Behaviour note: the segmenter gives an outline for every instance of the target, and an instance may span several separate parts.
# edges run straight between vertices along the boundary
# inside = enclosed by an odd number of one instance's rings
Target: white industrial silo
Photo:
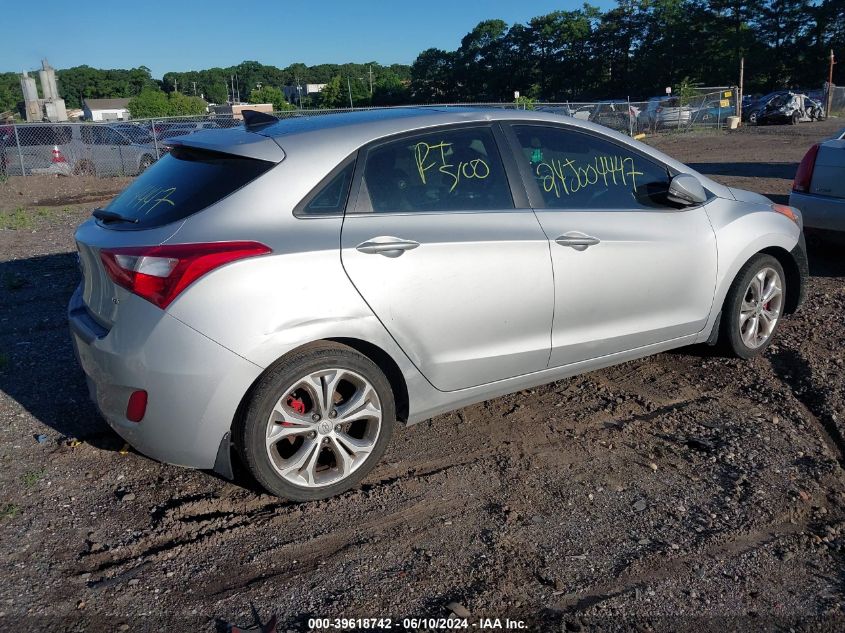
[[[25,102],[33,101],[38,102],[38,93],[35,78],[29,76],[25,70],[21,76],[21,86]]]
[[[43,98],[46,100],[51,100],[58,99],[59,97],[56,80],[55,71],[49,64],[47,60],[43,58],[42,63],[42,70],[39,71],[40,80],[43,93]]]
[[[40,121],[42,118],[42,109],[39,101],[37,88],[35,78],[30,76],[24,71],[21,76],[20,80],[22,92],[24,97],[25,113],[25,117],[27,121]]]

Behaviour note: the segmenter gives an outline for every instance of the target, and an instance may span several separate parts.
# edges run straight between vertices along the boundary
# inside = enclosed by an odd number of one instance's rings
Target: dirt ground
[[[4,630],[123,630],[226,631],[228,622],[245,625],[277,615],[279,631],[308,631],[310,618],[392,618],[393,629],[403,630],[403,619],[468,614],[468,629],[481,629],[481,617],[521,620],[530,631],[844,630],[845,470],[845,259],[839,246],[810,242],[811,277],[808,300],[800,313],[787,319],[766,356],[750,362],[724,358],[705,346],[678,350],[468,407],[398,432],[384,460],[357,490],[323,502],[295,505],[260,493],[243,474],[236,484],[206,473],[162,465],[129,450],[95,413],[70,347],[64,306],[78,281],[72,232],[100,199],[103,184],[111,194],[124,183],[107,180],[13,179],[0,186],[0,573],[0,628]],[[828,122],[654,139],[652,144],[721,181],[783,200],[806,147],[842,124]],[[404,628],[436,630],[436,622]]]

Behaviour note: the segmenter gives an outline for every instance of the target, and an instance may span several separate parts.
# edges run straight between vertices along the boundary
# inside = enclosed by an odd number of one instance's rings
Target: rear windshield
[[[184,147],[175,147],[140,176],[107,206],[107,210],[125,217],[139,220],[137,224],[118,222],[109,223],[109,228],[147,228],[159,226],[180,220],[217,202],[266,172],[273,167],[275,163],[221,153]]]

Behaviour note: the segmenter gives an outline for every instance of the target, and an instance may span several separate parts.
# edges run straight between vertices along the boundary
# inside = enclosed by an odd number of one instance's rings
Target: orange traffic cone
[[[51,158],[52,163],[67,163],[66,159],[61,152],[57,145],[54,145],[52,152],[52,160]]]

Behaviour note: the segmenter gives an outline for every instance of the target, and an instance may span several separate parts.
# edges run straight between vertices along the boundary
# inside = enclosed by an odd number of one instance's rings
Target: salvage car
[[[231,475],[235,452],[265,490],[298,501],[324,498],[356,486],[383,455],[397,421],[410,425],[479,401],[682,346],[718,342],[741,359],[758,356],[769,346],[781,323],[803,300],[807,271],[800,212],[756,194],[721,185],[656,150],[600,125],[549,113],[472,108],[401,108],[279,120],[249,111],[245,127],[201,132],[171,140],[172,150],[75,232],[83,280],[68,304],[72,340],[94,401],[112,428],[140,452],[162,461]]]
[[[829,232],[835,232],[845,237],[845,142],[843,130],[838,137],[811,146],[800,163],[794,180],[789,202],[793,206],[801,210],[806,228]]]
[[[693,118],[694,109],[688,105],[681,105],[679,97],[662,96],[651,98],[637,118],[640,129],[656,131],[662,128],[678,128],[688,126]]]
[[[762,100],[748,112],[748,122],[759,125],[789,123],[795,125],[801,122],[807,122],[823,118],[823,112],[820,105],[810,99],[806,95],[790,92],[780,92]]]

